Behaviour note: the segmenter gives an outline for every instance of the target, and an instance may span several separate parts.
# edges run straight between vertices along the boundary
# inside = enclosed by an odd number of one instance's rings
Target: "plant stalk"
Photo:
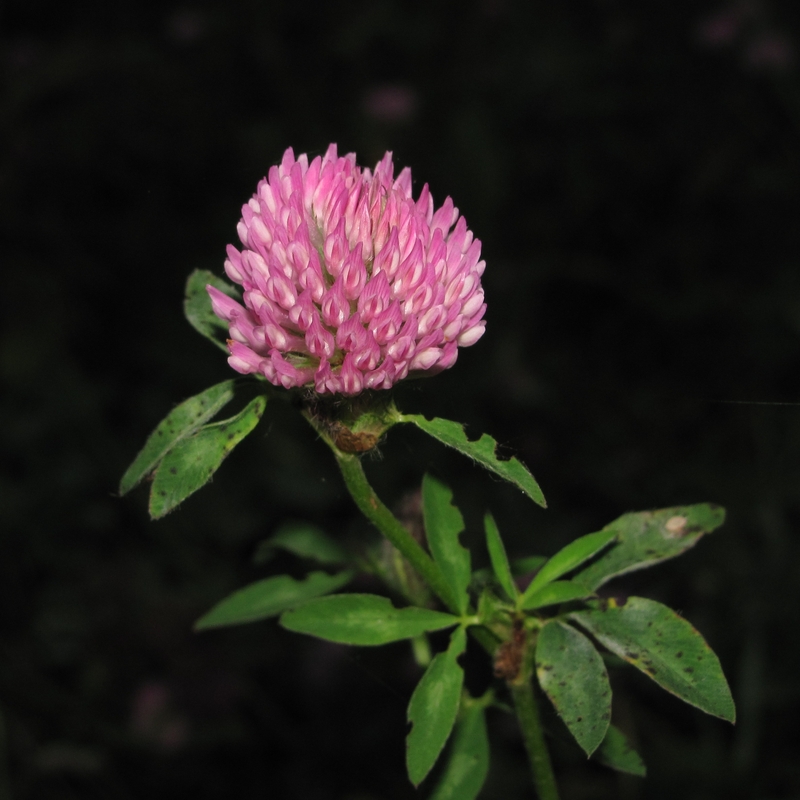
[[[439,568],[431,558],[383,503],[369,484],[359,457],[355,455],[342,452],[331,443],[331,448],[336,458],[348,490],[361,511],[406,559],[422,577],[431,589],[453,613],[459,614],[456,603],[449,586]]]
[[[369,483],[358,455],[340,449],[323,425],[318,424],[313,414],[306,412],[305,416],[333,452],[348,490],[359,509],[366,517],[407,560],[426,582],[428,586],[454,614],[459,614],[457,602],[440,568],[376,494]],[[521,675],[508,682],[529,760],[539,800],[560,800],[548,750],[545,741],[533,688],[531,664],[526,663]],[[493,655],[498,647],[495,638],[489,630],[478,626],[470,630],[489,654]],[[524,661],[531,662],[533,650],[526,647]]]
[[[559,800],[558,792],[548,749],[545,741],[532,681],[528,679],[521,682],[509,682],[509,688],[511,692],[516,713],[522,733],[531,768],[534,783],[540,800]]]

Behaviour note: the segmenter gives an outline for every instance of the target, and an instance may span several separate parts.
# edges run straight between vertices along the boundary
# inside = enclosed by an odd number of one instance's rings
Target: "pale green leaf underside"
[[[421,415],[399,415],[399,421],[413,424],[431,436],[471,458],[492,472],[515,485],[540,506],[546,507],[544,496],[538,484],[526,467],[515,457],[507,461],[499,459],[496,454],[497,441],[487,434],[474,441],[470,441],[467,437],[462,424],[438,418],[428,419]]]
[[[257,563],[264,563],[270,559],[276,550],[280,549],[291,553],[301,558],[315,561],[320,564],[331,565],[346,564],[349,559],[348,553],[333,539],[311,523],[301,522],[290,522],[282,525],[271,538],[261,543],[257,549],[254,559]]]
[[[241,440],[251,432],[261,418],[266,405],[266,397],[260,396],[255,398],[238,414],[226,420],[204,426],[190,436],[182,439],[167,453],[156,470],[151,491],[149,509],[153,520],[163,516],[208,482],[226,457]]]
[[[461,626],[453,633],[448,649],[434,658],[413,693],[408,708],[408,719],[412,726],[407,738],[407,768],[410,780],[416,787],[426,777],[441,753],[454,725],[460,701],[464,675],[463,670],[456,660],[464,651],[466,646],[466,632]]]
[[[574,577],[593,591],[616,576],[647,567],[676,556],[693,547],[704,534],[712,532],[724,522],[725,510],[714,504],[703,503],[694,505],[674,507],[653,511],[628,513],[606,526],[603,530],[617,534],[617,543]]]
[[[475,705],[465,710],[456,725],[447,762],[439,782],[431,795],[429,800],[475,800],[487,777],[489,766],[489,747],[484,710],[481,706]]]
[[[610,721],[611,691],[605,666],[601,657],[587,637],[569,625],[554,620],[544,625],[540,631],[536,647],[536,672],[541,687],[580,746],[589,756],[597,749],[605,737]]]
[[[425,632],[443,629],[458,624],[458,618],[449,614],[416,607],[395,608],[387,598],[368,594],[341,594],[312,600],[297,609],[283,614],[279,623],[286,629],[340,643],[355,645],[379,645],[417,636]]]
[[[631,597],[622,605],[607,601],[591,601],[591,609],[574,612],[569,616],[610,651],[639,669],[668,691],[706,712],[731,722],[735,721],[735,709],[730,690],[717,657],[698,631],[671,609],[655,601],[638,597]]]
[[[467,589],[471,579],[470,552],[460,544],[459,535],[464,529],[463,519],[459,511],[452,503],[452,492],[444,485],[426,473],[423,479],[422,488],[423,510],[426,535],[430,551],[449,585],[458,604],[458,611],[462,614],[466,612],[468,601]]]
[[[593,556],[609,544],[616,536],[614,531],[603,531],[583,536],[575,540],[563,548],[548,560],[536,575],[525,591],[521,602],[525,602],[531,595],[550,582],[573,570]]]
[[[554,581],[546,585],[529,595],[526,593],[525,600],[519,604],[522,610],[532,610],[548,606],[584,599],[593,595],[584,585],[571,581]]]
[[[345,571],[332,575],[319,571],[308,574],[304,580],[297,580],[287,575],[275,576],[258,581],[235,592],[220,602],[194,624],[196,630],[253,622],[275,616],[287,610],[294,608],[310,599],[338,590],[352,579],[354,573]]]
[[[491,514],[487,513],[484,519],[487,547],[495,576],[508,597],[513,600],[518,596],[518,590],[513,580],[507,555],[495,521]]]
[[[594,754],[594,758],[597,762],[615,770],[640,777],[646,777],[646,767],[642,759],[625,735],[616,726],[610,725],[605,738]]]
[[[206,286],[210,284],[224,293],[238,299],[238,291],[228,283],[207,270],[197,269],[188,278],[185,291],[184,312],[187,319],[198,332],[227,353],[228,349],[224,341],[227,336],[229,327],[228,323],[220,319],[214,314]]]
[[[190,435],[210,419],[234,397],[234,380],[228,380],[211,387],[180,404],[171,411],[149,436],[143,448],[121,479],[119,494],[124,495],[132,489],[145,477],[154,470],[164,455],[182,439]]]

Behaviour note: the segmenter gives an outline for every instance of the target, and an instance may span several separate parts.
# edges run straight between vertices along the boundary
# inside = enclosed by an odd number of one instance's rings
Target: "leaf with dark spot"
[[[732,696],[718,659],[698,631],[668,607],[646,598],[631,597],[624,607],[608,606],[604,608],[590,600],[588,609],[570,613],[569,618],[578,624],[612,652],[647,674],[668,691],[706,712],[732,722],[736,719]],[[683,654],[696,659],[703,665],[694,670],[682,667]],[[653,635],[653,621],[661,635]]]
[[[615,544],[572,577],[593,591],[616,576],[647,567],[679,555],[694,546],[704,534],[711,532],[723,524],[725,515],[724,509],[714,504],[703,503],[694,505],[674,507],[653,511],[628,513],[603,528],[603,531],[614,532],[617,537]]]
[[[253,430],[263,414],[266,404],[266,397],[260,396],[254,399],[238,414],[223,423],[212,423],[201,428],[194,434],[183,439],[165,455],[155,474],[150,500],[150,514],[153,519],[162,517],[207,483],[233,448]],[[221,425],[229,425],[235,432],[235,439],[229,440],[220,430]]]
[[[139,482],[156,468],[165,455],[183,439],[191,435],[209,420],[234,397],[234,380],[228,380],[211,387],[175,407],[156,428],[147,440],[142,450],[125,473],[120,484],[120,495],[124,495],[134,488]]]
[[[574,628],[557,620],[552,620],[543,626],[539,633],[536,646],[536,671],[540,685],[580,746],[589,756],[601,744],[607,729],[611,703],[609,682],[605,666],[599,654],[588,638]]]

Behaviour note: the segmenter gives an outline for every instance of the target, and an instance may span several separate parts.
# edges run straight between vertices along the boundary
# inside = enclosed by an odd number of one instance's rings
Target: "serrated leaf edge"
[[[546,508],[547,504],[538,482],[524,463],[515,456],[505,460],[500,458],[497,453],[499,442],[489,434],[483,433],[476,439],[471,439],[467,436],[464,424],[438,417],[429,418],[424,415],[407,415],[398,413],[397,422],[413,424],[425,433],[446,445],[468,457],[475,462],[515,486],[541,507]],[[454,426],[458,429],[464,445],[477,447],[486,440],[492,445],[491,451],[494,461],[498,464],[517,464],[523,469],[532,482],[534,487],[532,492],[508,476],[498,469],[476,457],[471,453],[437,436],[423,427],[419,423],[420,418],[429,424],[438,421],[444,422]]]

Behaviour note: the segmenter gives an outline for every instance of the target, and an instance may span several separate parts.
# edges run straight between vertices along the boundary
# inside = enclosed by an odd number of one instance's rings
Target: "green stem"
[[[548,749],[545,741],[532,681],[528,679],[518,683],[509,681],[509,686],[528,755],[535,786],[540,800],[559,800],[559,797]]]
[[[361,511],[408,561],[426,582],[431,589],[445,604],[452,611],[458,615],[457,605],[451,591],[438,566],[383,503],[369,484],[359,457],[355,455],[344,453],[332,445],[331,448],[335,455],[348,490]]]
[[[379,498],[370,485],[358,455],[341,450],[325,428],[309,410],[304,415],[333,452],[347,487],[356,504],[363,513],[423,578],[431,589],[453,613],[458,614],[458,605],[451,589],[439,567]],[[527,647],[523,656],[525,664],[520,676],[508,682],[530,763],[535,786],[540,800],[559,800],[557,788],[548,749],[545,741],[533,688],[532,673],[532,649]],[[470,631],[489,654],[494,656],[498,643],[496,637],[490,630],[481,626],[472,626]]]
[[[479,645],[483,648],[488,655],[493,659],[500,641],[489,629],[481,625],[477,625],[469,627],[468,631]]]

